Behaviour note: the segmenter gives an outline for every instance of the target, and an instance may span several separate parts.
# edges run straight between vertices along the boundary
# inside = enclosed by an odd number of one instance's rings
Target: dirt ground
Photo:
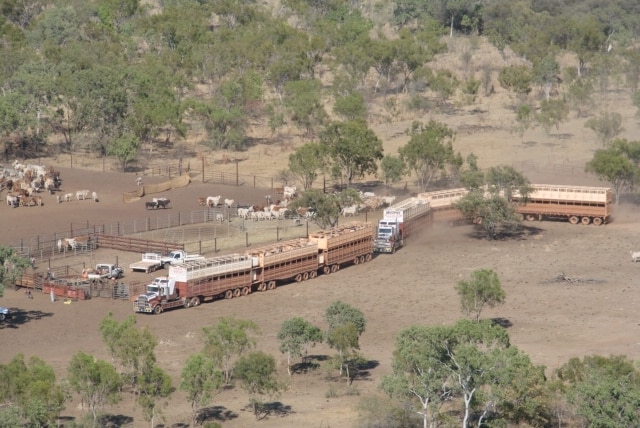
[[[279,372],[288,389],[275,399],[271,414],[257,424],[247,406],[249,397],[239,388],[223,391],[212,400],[211,414],[226,427],[354,427],[359,416],[356,406],[363,397],[378,393],[379,382],[390,370],[395,338],[401,330],[413,324],[449,324],[462,317],[454,285],[479,267],[496,270],[507,296],[505,305],[482,312],[484,318],[501,318],[507,326],[513,344],[528,353],[534,362],[553,370],[574,356],[623,354],[632,359],[640,359],[640,324],[635,313],[640,299],[638,272],[640,264],[631,262],[629,251],[639,251],[640,214],[637,206],[627,202],[616,209],[612,223],[604,226],[574,226],[564,222],[527,222],[519,234],[490,242],[473,226],[435,225],[409,241],[406,247],[394,255],[381,255],[368,264],[345,268],[337,273],[300,284],[287,284],[273,291],[171,311],[158,316],[136,316],[139,326],[148,326],[159,341],[156,351],[159,363],[179,384],[179,373],[188,355],[201,351],[201,328],[215,323],[221,316],[255,320],[263,330],[257,348],[277,357]],[[42,357],[63,378],[72,355],[81,350],[104,359],[109,358],[96,326],[111,311],[120,321],[133,313],[130,303],[97,298],[68,305],[37,293],[31,301],[20,291],[6,290],[0,304],[22,314],[16,319],[0,324],[0,363],[6,363],[17,354]],[[459,134],[454,147],[465,155],[473,151],[480,156],[481,167],[501,163],[528,166],[523,170],[533,183],[596,185],[597,181],[581,172],[598,144],[579,119],[563,125],[558,136],[546,136],[541,130],[529,130],[523,139],[508,132],[501,116],[504,106],[487,103],[482,108],[492,112],[492,117],[461,116],[454,127]],[[135,175],[66,168],[62,160],[55,166],[61,170],[65,192],[84,188],[97,191],[101,202],[79,201],[58,204],[47,194],[44,207],[0,207],[1,244],[15,243],[21,238],[68,229],[74,225],[101,224],[148,216],[143,201],[125,205],[121,192],[135,190]],[[362,354],[369,360],[371,369],[355,380],[350,394],[342,382],[330,377],[322,367],[287,377],[285,356],[278,351],[277,334],[282,321],[298,315],[325,329],[323,311],[334,301],[343,300],[364,312],[368,324],[360,342]],[[246,203],[263,203],[266,189],[224,187],[195,181],[185,188],[165,192],[174,211],[196,209],[198,197],[219,194]],[[283,168],[289,153],[257,147],[249,151],[243,169],[260,175]],[[190,408],[182,392],[176,390],[164,411],[162,426],[189,426]],[[128,396],[121,404],[105,409],[133,427],[149,426]],[[375,130],[385,142],[385,150],[391,154],[406,138],[401,135],[408,122],[382,126]],[[630,108],[624,115],[625,136],[632,139],[639,129]],[[115,253],[99,249],[88,263],[113,260]],[[62,413],[66,418],[82,415],[77,398]],[[310,350],[319,360],[334,353],[322,344]],[[124,267],[139,254],[116,254]],[[125,280],[150,279],[152,275],[126,273]],[[619,101],[620,108],[627,108],[630,103]],[[162,181],[147,176],[145,182]]]

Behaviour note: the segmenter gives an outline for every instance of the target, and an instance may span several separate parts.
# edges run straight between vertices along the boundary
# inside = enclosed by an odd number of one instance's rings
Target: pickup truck
[[[112,264],[98,263],[94,270],[88,272],[87,278],[91,280],[110,279],[118,279],[122,277],[124,272],[122,268]]]
[[[186,261],[200,260],[204,260],[206,258],[198,254],[189,254],[182,250],[175,250],[170,252],[167,256],[162,258],[163,265],[178,265],[183,263]]]
[[[143,253],[141,261],[135,262],[129,265],[129,268],[134,272],[140,272],[149,273],[164,267],[163,256],[157,253]]]

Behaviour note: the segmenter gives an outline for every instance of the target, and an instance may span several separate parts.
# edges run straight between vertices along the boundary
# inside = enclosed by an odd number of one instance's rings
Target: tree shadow
[[[320,367],[320,363],[329,359],[328,355],[309,355],[303,358],[302,362],[291,365],[291,370],[293,374],[304,374],[316,369]]]
[[[372,370],[379,366],[379,361],[373,360],[367,360],[355,366],[355,370],[351,374],[352,381],[359,380],[371,380],[371,370]]]
[[[6,328],[11,328],[15,329],[29,322],[46,318],[50,317],[54,315],[52,312],[45,312],[38,310],[34,310],[26,311],[15,308],[9,308],[11,312],[11,316],[5,320],[0,323],[0,330]]]
[[[493,237],[492,241],[522,240],[526,240],[541,234],[544,230],[544,229],[534,226],[519,224],[517,225],[503,225],[498,228]],[[479,240],[484,239],[489,239],[487,230],[481,225],[475,225],[471,232],[466,235],[470,238]]]
[[[495,317],[497,318],[491,318],[491,321],[493,325],[498,325],[504,328],[508,328],[513,326],[512,322],[509,319],[500,317]]]
[[[122,415],[118,415],[106,414],[99,417],[97,422],[100,427],[107,428],[116,428],[128,425],[128,424],[132,424],[134,420],[133,417]]]
[[[237,418],[238,414],[230,410],[223,406],[212,406],[199,409],[197,413],[196,420],[197,424],[202,424],[208,421],[221,421],[219,422],[229,421]]]
[[[294,413],[290,405],[285,405],[278,401],[271,402],[261,403],[258,407],[258,420],[268,419],[270,416],[277,417],[284,417]],[[250,405],[248,406],[252,411],[254,406]]]

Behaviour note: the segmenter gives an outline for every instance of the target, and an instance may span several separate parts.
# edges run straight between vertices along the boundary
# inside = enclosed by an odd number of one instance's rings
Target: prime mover
[[[344,265],[367,263],[372,259],[373,237],[373,226],[369,223],[354,222],[349,224],[309,234],[308,238],[302,238],[285,241],[246,250],[244,254],[233,254],[200,260],[186,261],[182,264],[169,266],[168,276],[156,278],[148,285],[145,293],[138,296],[133,306],[134,312],[158,314],[168,309],[180,307],[195,307],[208,300],[239,297],[257,291],[273,290],[280,284],[293,281],[300,282],[315,278],[319,273],[328,274],[335,273]]]
[[[412,197],[384,209],[383,214],[383,218],[379,220],[376,237],[374,243],[374,251],[380,253],[395,253],[397,249],[405,245],[405,240],[411,235],[421,228],[429,220],[432,213],[429,200],[425,198]]]

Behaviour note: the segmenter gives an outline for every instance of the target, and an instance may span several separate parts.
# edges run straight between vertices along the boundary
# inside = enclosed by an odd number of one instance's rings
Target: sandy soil
[[[160,342],[156,350],[159,364],[171,374],[177,386],[182,365],[190,354],[201,351],[200,331],[225,316],[255,320],[263,330],[257,347],[278,357],[280,375],[289,387],[275,400],[274,411],[257,425],[265,427],[352,427],[358,419],[357,404],[362,397],[376,393],[380,380],[390,369],[395,337],[403,329],[415,323],[452,323],[462,316],[454,285],[477,268],[496,269],[507,295],[506,304],[484,312],[482,317],[503,318],[514,344],[529,354],[535,363],[554,369],[574,356],[624,354],[633,359],[640,358],[639,326],[635,314],[640,296],[637,289],[639,265],[630,261],[629,250],[640,250],[636,237],[640,224],[636,205],[618,206],[612,223],[604,226],[575,226],[561,222],[527,222],[519,235],[490,242],[475,227],[436,225],[410,240],[408,246],[393,256],[378,256],[369,264],[353,266],[306,283],[285,285],[274,291],[167,312],[159,316],[135,316],[139,326],[148,326]],[[599,182],[583,173],[584,164],[599,145],[583,124],[584,120],[573,119],[550,137],[538,129],[527,131],[523,139],[508,132],[506,104],[492,99],[481,104],[482,115],[462,115],[450,125],[459,133],[454,147],[465,155],[475,151],[483,166],[505,163],[516,165],[535,183],[593,185]],[[65,305],[38,294],[31,301],[20,291],[7,289],[0,303],[20,314],[16,319],[0,324],[0,337],[6,346],[0,347],[0,363],[7,363],[16,353],[39,356],[53,366],[62,379],[72,355],[80,350],[108,360],[108,355],[96,327],[110,311],[120,320],[134,313],[129,303],[98,299]],[[326,307],[339,298],[365,312],[367,328],[360,341],[362,354],[371,361],[371,369],[352,384],[359,395],[347,395],[345,385],[322,368],[286,377],[286,358],[279,353],[276,335],[283,320],[299,315],[324,328],[323,314]],[[0,206],[3,227],[0,243],[9,244],[34,235],[68,230],[76,225],[101,224],[147,216],[143,202],[123,204],[121,192],[135,190],[135,175],[72,169],[58,158],[65,192],[85,188],[98,191],[100,202],[80,201],[58,204],[48,195],[43,207],[15,208]],[[185,188],[166,192],[174,211],[196,209],[197,197],[217,194],[247,203],[263,203],[267,189],[225,187],[196,181]],[[240,388],[223,391],[210,403],[224,427],[256,426],[246,395]],[[290,151],[258,146],[243,154],[242,172],[262,175],[283,169]],[[175,391],[165,411],[163,426],[188,426],[191,411],[181,391]],[[407,139],[402,133],[410,121],[376,126],[389,154]],[[106,411],[123,417],[133,427],[149,426],[128,395],[123,402]],[[639,131],[627,99],[618,99],[628,139]],[[63,416],[78,417],[82,413],[77,399],[68,404]],[[93,261],[112,260],[116,254],[98,249]],[[334,353],[323,344],[311,350],[320,358]],[[137,258],[138,254],[117,254],[123,266]],[[127,273],[126,280],[151,278],[147,276]],[[233,173],[235,165],[216,165]],[[560,274],[575,281],[555,281]],[[440,119],[435,113],[421,119]],[[162,180],[145,176],[147,182]]]

